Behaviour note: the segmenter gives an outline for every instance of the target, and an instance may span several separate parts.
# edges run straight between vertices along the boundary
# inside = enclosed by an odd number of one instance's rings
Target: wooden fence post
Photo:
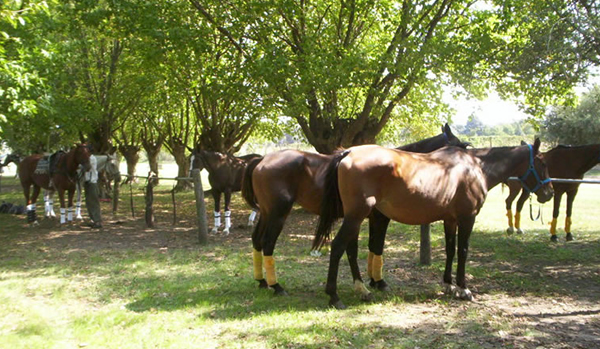
[[[201,180],[200,173],[200,169],[193,169],[191,172],[193,178],[196,203],[197,216],[198,226],[198,230],[199,244],[204,245],[208,243],[208,233],[206,213],[205,205],[204,200],[204,193]]]
[[[115,175],[113,186],[113,193],[112,210],[113,216],[117,214],[119,201],[119,194],[121,178],[120,174],[116,176]]]
[[[420,263],[423,265],[431,265],[431,249],[430,228],[430,224],[420,225]]]
[[[153,199],[153,188],[157,185],[158,181],[156,176],[153,172],[149,172],[148,181],[146,189],[145,201],[146,205],[145,212],[145,217],[146,225],[149,229],[154,227]]]

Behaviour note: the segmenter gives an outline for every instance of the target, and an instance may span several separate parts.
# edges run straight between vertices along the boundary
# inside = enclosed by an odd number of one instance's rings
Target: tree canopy
[[[479,98],[493,88],[517,102],[532,115],[541,118],[549,105],[569,102],[573,86],[587,77],[589,68],[599,63],[599,5],[586,0],[512,1],[423,0],[411,1],[356,0],[327,0],[311,2],[304,0],[159,1],[125,0],[74,1],[11,0],[0,4],[0,139],[10,147],[23,152],[49,150],[80,140],[90,140],[98,151],[106,151],[122,128],[142,131],[144,125],[181,125],[168,121],[189,113],[190,124],[184,147],[198,144],[206,149],[235,153],[252,134],[277,135],[297,129],[320,152],[328,153],[338,147],[373,142],[410,130],[419,133],[436,132],[440,120],[448,117],[449,110],[441,98],[444,89],[456,87]],[[158,126],[153,132],[166,132],[168,128]]]

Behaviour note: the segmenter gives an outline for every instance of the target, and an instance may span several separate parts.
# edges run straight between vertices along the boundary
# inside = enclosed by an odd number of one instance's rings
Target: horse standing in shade
[[[533,146],[508,147],[466,150],[458,147],[448,147],[426,154],[411,153],[372,145],[352,147],[335,157],[328,170],[319,223],[313,246],[316,250],[321,247],[329,236],[332,225],[336,218],[343,215],[343,224],[331,244],[330,261],[326,290],[330,298],[329,304],[337,308],[345,308],[337,293],[337,278],[340,258],[346,250],[349,260],[356,259],[360,224],[375,210],[396,221],[406,224],[418,225],[443,220],[446,244],[446,265],[443,279],[448,291],[454,291],[462,299],[472,299],[472,293],[466,288],[465,269],[470,235],[475,221],[489,190],[509,177],[529,172],[533,174],[522,180],[528,185],[537,187],[535,192],[540,202],[551,200],[553,192],[546,167],[539,153],[540,140],[536,139]],[[361,294],[363,300],[371,299],[371,295],[362,282],[357,263],[353,260],[351,267],[355,287]],[[458,263],[456,279],[457,289],[452,287],[452,265],[456,248],[457,229],[458,233]],[[373,269],[375,280],[382,279],[382,271]]]
[[[249,161],[263,157],[257,154],[250,154],[239,157],[223,153],[196,149],[192,152],[191,163],[191,169],[206,169],[209,174],[209,182],[211,186],[211,192],[215,203],[214,212],[214,226],[211,232],[216,234],[221,224],[220,204],[221,194],[224,194],[225,203],[224,207],[225,225],[223,232],[226,235],[230,233],[231,223],[231,219],[230,202],[232,193],[241,190],[242,178],[245,169]],[[250,215],[248,225],[252,226],[257,211],[253,211]]]
[[[560,145],[543,154],[543,156],[548,168],[548,172],[551,178],[576,179],[583,179],[584,174],[600,162],[600,144],[592,144],[594,145],[572,146]],[[553,217],[550,229],[551,237],[551,241],[555,242],[559,240],[556,234],[557,219],[559,214],[560,202],[563,194],[567,194],[567,205],[564,229],[566,234],[566,241],[574,240],[571,231],[573,203],[578,191],[579,183],[560,183],[554,182],[553,185],[555,193],[554,198]],[[510,191],[506,201],[506,205],[509,229],[508,227],[507,231],[510,235],[516,230],[517,233],[523,233],[520,227],[520,213],[526,200],[530,196],[531,188],[521,186],[519,182],[513,181],[507,181],[507,185]],[[521,194],[517,202],[513,225],[512,203],[521,190]]]
[[[264,158],[251,161],[245,171],[242,194],[247,203],[255,209],[260,209],[260,217],[252,236],[253,252],[254,278],[258,281],[261,288],[271,287],[277,295],[286,293],[277,281],[273,256],[275,245],[294,203],[298,204],[313,214],[319,214],[325,185],[325,174],[330,162],[334,159],[335,155],[318,154],[296,150],[283,150],[266,155]],[[371,277],[372,264],[378,255],[380,259],[383,252],[383,244],[390,219],[374,209],[369,219],[369,229],[379,233],[370,235],[369,244],[368,272]],[[426,153],[447,145],[454,145],[466,147],[468,143],[462,143],[452,132],[446,123],[441,134],[424,140],[397,148],[411,152]],[[379,280],[370,285],[381,290],[388,289],[385,281]],[[263,275],[263,261],[266,274],[266,281]]]
[[[109,155],[93,155],[97,161],[97,169],[98,173],[105,173],[107,176],[109,181],[112,180],[120,179],[119,161],[116,154]],[[84,220],[81,214],[82,198],[82,188],[84,184],[84,176],[81,172],[81,168],[78,169],[77,194],[75,213],[75,220]],[[55,218],[55,213],[53,207],[53,201],[54,189],[49,189],[45,191],[44,199],[45,203],[45,218]]]
[[[66,153],[60,153],[59,157],[56,161],[56,172],[52,174],[52,180],[54,188],[58,191],[61,207],[61,224],[66,223],[66,220],[72,221],[72,210],[73,198],[76,187],[78,166],[82,165],[85,171],[90,170],[90,153],[88,147],[84,144],[79,144]],[[34,154],[23,159],[19,165],[19,177],[23,188],[27,206],[28,216],[28,222],[36,224],[37,222],[35,207],[36,202],[41,188],[50,189],[50,176],[49,172],[43,173],[36,173],[36,169],[39,161],[44,157],[39,154]],[[64,194],[66,190],[68,193],[68,217],[65,218],[66,208]],[[30,199],[30,189],[33,184],[33,193]]]

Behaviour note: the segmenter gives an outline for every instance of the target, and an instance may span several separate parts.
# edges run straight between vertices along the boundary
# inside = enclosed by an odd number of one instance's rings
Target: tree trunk
[[[185,145],[181,144],[175,144],[172,148],[172,153],[178,166],[178,177],[189,177],[189,163],[188,159],[185,154],[186,149]],[[176,185],[175,190],[179,191],[193,188],[190,180],[178,180]]]
[[[127,165],[127,173],[128,177],[124,183],[134,182],[138,182],[135,178],[136,170],[137,163],[139,162],[139,155],[140,147],[132,145],[119,145],[119,150],[125,158]]]
[[[146,152],[149,163],[150,170],[159,176],[158,156],[162,147],[162,142],[158,143],[155,143],[142,141],[142,146]],[[158,184],[158,178],[157,181]]]

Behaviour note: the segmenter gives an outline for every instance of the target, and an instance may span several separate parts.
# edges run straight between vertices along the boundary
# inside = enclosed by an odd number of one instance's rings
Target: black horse
[[[242,177],[245,169],[249,161],[256,158],[262,158],[262,156],[257,154],[250,154],[239,157],[224,153],[202,150],[197,148],[192,152],[191,161],[191,169],[206,169],[209,174],[209,182],[211,186],[211,192],[215,203],[214,212],[214,226],[211,232],[216,234],[221,224],[220,204],[221,194],[224,194],[225,204],[225,225],[223,231],[225,235],[229,234],[231,226],[231,215],[230,206],[231,194],[241,190]],[[248,225],[252,226],[256,213],[254,210],[249,217]]]

